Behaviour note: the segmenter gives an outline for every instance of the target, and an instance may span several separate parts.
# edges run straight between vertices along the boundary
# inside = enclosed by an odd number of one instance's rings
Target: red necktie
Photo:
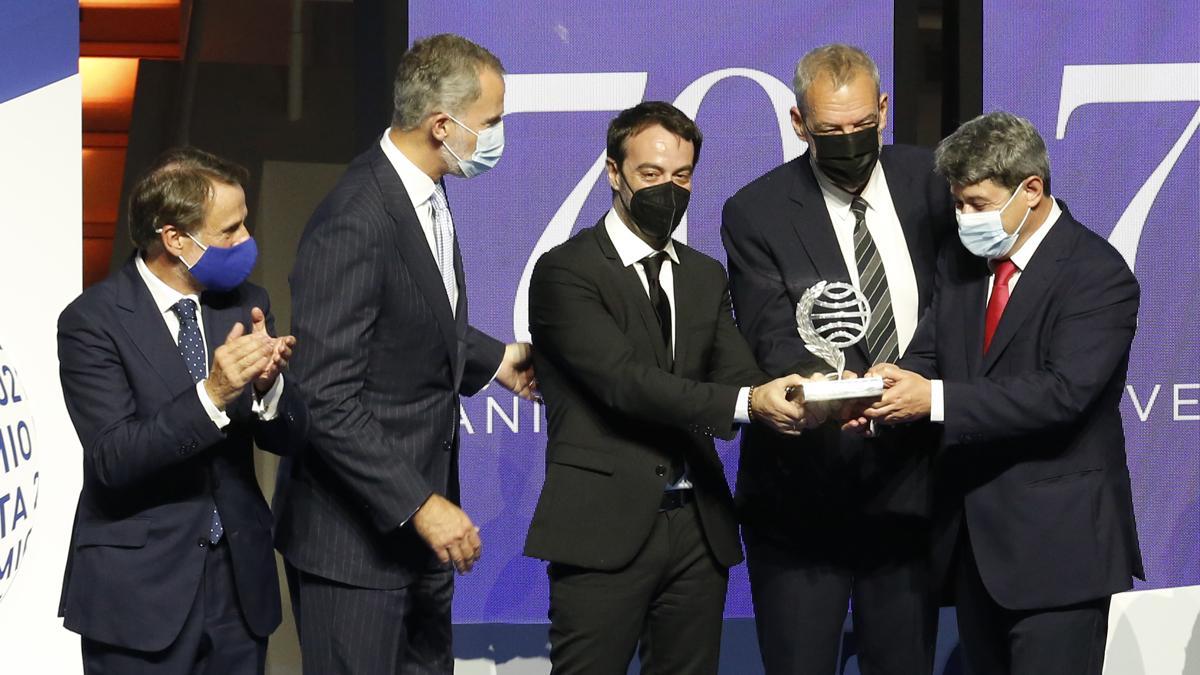
[[[1003,260],[996,264],[993,287],[986,309],[985,332],[983,350],[985,354],[989,347],[999,322],[1010,296],[1009,282],[1013,274],[1019,270],[1011,260]]]

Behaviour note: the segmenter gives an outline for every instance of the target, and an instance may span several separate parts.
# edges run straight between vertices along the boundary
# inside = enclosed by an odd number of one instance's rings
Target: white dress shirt
[[[385,155],[398,175],[412,203],[436,266],[438,257],[435,235],[432,197],[437,185],[428,175],[414,164],[391,140],[388,132],[390,128],[381,135],[380,145]],[[458,293],[457,284],[448,296],[452,314],[456,314]],[[457,280],[455,271],[449,269],[448,273]]]
[[[1014,263],[1016,270],[1010,277],[1008,283],[1010,297],[1023,271],[1028,265],[1036,250],[1061,215],[1061,209],[1054,198],[1050,197],[1052,206],[1046,220],[1010,259]],[[934,422],[943,423],[945,419],[943,384],[942,379],[931,380],[930,421]],[[988,264],[993,273],[989,275],[985,300],[985,308],[990,299],[994,282],[995,260],[989,260]]]
[[[868,204],[865,216],[866,226],[880,255],[891,299],[894,320],[897,333],[899,354],[903,355],[914,334],[919,317],[919,298],[916,277],[904,232],[896,212],[881,163],[877,161],[869,179],[860,196]],[[855,287],[860,289],[854,242],[855,217],[850,208],[854,195],[835,185],[825,176],[810,155],[810,161],[825,201],[851,282]]]
[[[649,287],[643,261],[647,257],[658,252],[632,232],[624,223],[614,209],[610,209],[605,217],[604,226],[624,267],[633,267],[649,299]],[[659,282],[668,300],[671,310],[671,346],[673,357],[676,340],[676,318],[677,314],[673,278],[673,267],[680,264],[674,244],[674,239],[670,239],[662,251],[668,254],[660,269]],[[734,422],[740,424],[749,424],[748,405],[749,387],[742,387],[735,401]],[[687,480],[686,471],[684,477],[667,489],[689,489],[693,485]]]
[[[138,254],[135,258],[135,265],[139,274],[145,283],[173,341],[178,345],[180,324],[178,317],[171,308],[183,298],[191,299],[197,305],[197,320],[201,336],[209,347],[204,331],[203,310],[198,294],[183,294],[169,286],[150,271],[141,257]],[[278,403],[283,390],[283,375],[280,374],[271,388],[262,398],[254,397],[252,409],[262,421],[269,421],[275,418],[278,412]],[[200,402],[211,420],[220,429],[224,429],[230,422],[229,417],[213,403],[205,387],[206,378],[196,383],[196,389]]]

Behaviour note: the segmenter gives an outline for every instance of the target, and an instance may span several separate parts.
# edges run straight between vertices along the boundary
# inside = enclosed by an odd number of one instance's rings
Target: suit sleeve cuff
[[[196,389],[199,400],[209,418],[216,427],[222,430],[230,424],[230,419],[225,412],[219,409],[213,402],[209,396],[205,387],[206,379],[196,383]]]
[[[738,395],[735,401],[734,420],[735,424],[740,424],[744,425],[750,423],[749,412],[749,387],[742,387],[739,391]]]
[[[943,394],[943,380],[934,379],[930,381],[931,390],[930,395],[930,421],[937,423],[945,423],[944,395]]]
[[[284,376],[280,374],[273,385],[261,398],[255,396],[252,406],[252,410],[261,421],[270,421],[276,418],[278,414],[279,403],[284,387]]]

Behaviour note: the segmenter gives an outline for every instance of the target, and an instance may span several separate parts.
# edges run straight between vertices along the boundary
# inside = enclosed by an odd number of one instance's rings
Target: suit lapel
[[[987,374],[996,363],[998,358],[1034,309],[1038,308],[1062,268],[1061,261],[1068,258],[1077,233],[1071,226],[1074,222],[1064,212],[1046,235],[1021,274],[999,321],[989,349],[983,360],[982,374]]]
[[[849,281],[850,277],[821,191],[808,159],[808,152],[793,162],[795,169],[789,191],[789,197],[798,207],[792,225],[815,269],[822,280],[833,281]]]
[[[622,262],[606,230],[603,216],[595,227],[596,240],[603,254],[608,258],[622,296],[627,304],[633,307],[640,316],[643,325],[645,338],[651,344],[658,366],[664,370],[668,369],[669,359],[662,341],[658,323],[646,291],[633,265],[626,267]]]
[[[850,282],[850,276],[820,187],[809,161],[807,152],[794,161],[795,170],[788,197],[799,207],[792,221],[793,227],[820,280]],[[864,361],[869,364],[871,360],[866,348],[864,339],[851,348],[858,350]]]
[[[918,290],[918,308],[928,307],[932,290],[926,279],[932,279],[935,260],[931,260],[925,252],[929,248],[923,244],[930,234],[926,228],[930,215],[925,207],[925,195],[915,183],[918,175],[902,166],[896,165],[890,145],[882,148],[880,160],[892,202],[904,235],[911,263],[914,267]],[[922,274],[923,270],[931,273]]]
[[[693,303],[696,293],[687,291],[694,288],[695,281],[691,279],[692,266],[684,266],[684,256],[680,254],[680,246],[676,243],[676,251],[681,263],[673,266],[674,318],[674,351],[672,373],[683,376],[685,361],[689,345],[690,332],[689,328],[697,309]]]
[[[455,323],[442,279],[411,201],[401,181],[381,149],[375,148],[370,162],[384,201],[384,205],[396,227],[398,252],[430,307],[434,315],[447,346],[452,363],[458,362],[458,342]],[[461,274],[459,274],[460,284],[460,299],[464,296],[461,292]]]
[[[195,385],[177,345],[136,267],[132,257],[121,270],[122,275],[117,300],[118,307],[129,314],[129,320],[121,322],[122,327],[155,373],[159,376],[170,393],[175,394]]]
[[[982,349],[986,310],[987,292],[990,273],[984,260],[968,253],[964,249],[959,258],[967,264],[962,273],[969,279],[964,286],[964,298],[959,309],[963,322],[963,333],[965,337],[965,355],[969,375],[974,376],[979,373],[982,363]]]

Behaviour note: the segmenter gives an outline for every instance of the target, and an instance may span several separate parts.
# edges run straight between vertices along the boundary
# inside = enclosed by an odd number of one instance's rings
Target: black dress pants
[[[611,573],[551,563],[548,569],[550,584],[550,634],[552,675],[625,675],[636,649],[644,675],[700,675],[717,673],[724,604],[729,572],[714,559],[705,540],[695,502],[659,514],[644,547],[626,567]]]
[[[937,610],[929,562],[928,527],[922,519],[849,519],[829,522],[827,528],[798,535],[787,542],[763,536],[748,527],[743,529],[759,645],[767,675],[831,675],[836,672],[843,625],[851,603],[859,666],[863,675],[927,675],[932,672],[936,632]]]

